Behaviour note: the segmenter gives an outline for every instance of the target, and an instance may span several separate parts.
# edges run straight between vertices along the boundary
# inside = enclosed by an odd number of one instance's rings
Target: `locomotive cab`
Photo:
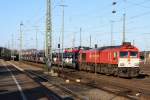
[[[139,56],[139,50],[137,48],[130,44],[126,45],[127,44],[123,44],[123,46],[120,51],[119,53],[118,64],[118,72],[119,76],[127,77],[131,76],[134,77],[138,76],[139,70],[139,65],[140,61]]]
[[[138,52],[136,51],[122,51],[118,54],[120,55],[119,58],[119,66],[117,67],[139,67],[139,61]]]

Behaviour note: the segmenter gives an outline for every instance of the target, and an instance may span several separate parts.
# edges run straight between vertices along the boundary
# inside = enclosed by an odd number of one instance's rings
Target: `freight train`
[[[0,47],[0,58],[6,60],[10,60],[11,58],[11,51],[9,49],[2,47]]]
[[[13,50],[13,52],[9,49],[4,47],[0,47],[0,59],[3,59],[7,61],[13,59],[16,61],[20,60],[19,59],[19,54],[17,50]],[[12,57],[12,55],[13,55],[13,56]]]
[[[23,50],[22,53],[22,60],[27,61],[41,63],[45,63],[44,59],[45,60],[44,50],[43,52],[43,50],[29,49],[27,50]]]
[[[126,78],[132,77],[130,78],[138,76],[140,71],[139,65],[140,61],[139,49],[128,42],[126,42],[121,45],[117,46],[107,46],[93,49],[86,47],[68,48],[64,50],[63,54],[61,53],[53,53],[53,60],[52,60],[54,65],[62,65],[62,61],[63,63],[63,65],[68,67],[73,68],[77,70],[81,70],[93,72],[100,73],[122,77],[128,77]],[[62,60],[62,55],[63,55],[63,59]],[[42,62],[44,62],[43,60]]]

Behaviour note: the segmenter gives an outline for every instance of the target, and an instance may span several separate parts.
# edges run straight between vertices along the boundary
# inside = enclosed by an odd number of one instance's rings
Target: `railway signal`
[[[113,1],[112,5],[113,7],[112,13],[115,14],[116,13],[115,6],[117,3],[116,1]]]
[[[60,48],[60,44],[58,44],[58,48]]]
[[[95,44],[95,48],[97,48],[97,44]]]

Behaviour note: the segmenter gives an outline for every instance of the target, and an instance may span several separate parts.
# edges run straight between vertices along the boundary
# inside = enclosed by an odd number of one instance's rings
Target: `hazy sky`
[[[64,47],[73,47],[73,36],[75,39],[75,46],[79,46],[79,31],[82,27],[82,45],[89,46],[89,40],[91,34],[92,42],[92,47],[96,42],[100,46],[106,45],[110,45],[111,20],[115,21],[114,22],[113,27],[113,36],[114,40],[113,42],[115,46],[121,44],[122,38],[122,17],[125,7],[126,9],[126,41],[134,42],[136,46],[143,50],[150,50],[150,22],[150,0],[126,0],[126,5],[124,0],[64,0],[67,7],[65,7],[65,36]],[[42,50],[44,42],[45,26],[46,4],[46,0],[0,0],[0,27],[1,25],[0,32],[1,35],[0,40],[0,46],[7,46],[11,47],[12,43],[12,34],[14,34],[15,48],[18,48],[19,44],[19,27],[21,20],[23,23],[23,49],[30,48],[35,48],[35,34],[37,28],[38,36],[38,48]],[[53,48],[56,48],[59,41],[59,37],[61,37],[62,8],[58,5],[61,5],[61,0],[52,0],[52,14],[53,36]],[[113,8],[112,1],[116,1],[117,3]],[[111,13],[114,8],[116,10],[116,14]]]

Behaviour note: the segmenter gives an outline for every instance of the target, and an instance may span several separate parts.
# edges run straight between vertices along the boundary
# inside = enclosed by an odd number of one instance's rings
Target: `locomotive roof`
[[[97,48],[91,49],[89,50],[102,50],[114,48],[120,48],[122,46],[120,45],[118,46],[105,46]]]
[[[130,42],[123,42],[122,45],[114,46],[105,46],[97,48],[91,49],[89,50],[101,50],[110,49],[115,48],[113,49],[120,48],[123,46],[132,46]],[[134,47],[134,46],[133,45],[133,47]]]
[[[69,48],[65,48],[66,50],[69,49],[79,49],[77,50],[82,49],[86,50],[91,49],[90,47],[82,46],[77,46],[79,47]]]

